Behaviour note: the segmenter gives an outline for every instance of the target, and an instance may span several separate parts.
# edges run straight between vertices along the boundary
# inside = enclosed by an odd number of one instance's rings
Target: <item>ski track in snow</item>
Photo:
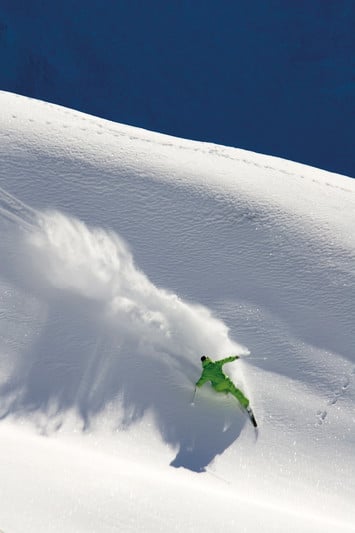
[[[316,416],[317,416],[318,424],[321,425],[325,421],[328,414],[328,410],[330,406],[335,406],[337,402],[343,398],[347,392],[350,386],[353,386],[353,383],[355,375],[355,368],[354,366],[350,373],[345,375],[342,379],[340,387],[336,389],[333,393],[331,397],[327,402],[328,409],[321,410],[323,409],[318,410]]]

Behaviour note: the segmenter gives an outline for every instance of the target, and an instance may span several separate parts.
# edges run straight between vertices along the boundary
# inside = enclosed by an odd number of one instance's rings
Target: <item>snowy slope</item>
[[[240,531],[353,531],[355,486],[355,357],[353,346],[355,281],[355,182],[351,179],[278,159],[229,148],[177,139],[97,119],[77,112],[2,92],[0,123],[0,433],[3,452],[0,461],[0,527],[5,533],[25,531],[218,531],[233,527]],[[260,427],[257,434],[232,399],[217,396],[206,386],[198,392],[194,407],[190,405],[194,383],[200,375],[200,357],[204,352],[216,357],[234,353],[244,354],[246,359],[227,366],[229,374],[249,396]]]

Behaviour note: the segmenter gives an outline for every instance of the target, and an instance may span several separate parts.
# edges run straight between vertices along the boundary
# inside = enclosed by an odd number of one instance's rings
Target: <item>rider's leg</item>
[[[242,407],[247,408],[249,404],[249,401],[247,397],[230,381],[228,389],[228,392],[234,396],[240,403]]]
[[[227,379],[214,386],[214,389],[218,392],[230,393],[231,394],[237,399],[244,408],[247,408],[249,404],[249,401],[244,395],[233,383],[230,379]]]

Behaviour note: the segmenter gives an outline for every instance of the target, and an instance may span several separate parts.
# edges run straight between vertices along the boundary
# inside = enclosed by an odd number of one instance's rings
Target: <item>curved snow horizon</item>
[[[162,531],[174,525],[181,531],[218,531],[221,523],[213,508],[223,514],[223,527],[239,526],[246,531],[351,531],[353,526],[355,417],[355,358],[353,348],[355,238],[354,234],[355,182],[351,179],[279,159],[230,148],[169,137],[98,119],[60,107],[0,92],[3,113],[0,119],[0,260],[0,434],[8,461],[1,466],[6,485],[0,493],[5,511],[0,517],[0,529],[7,531],[67,531]],[[203,353],[217,358],[237,352],[248,357],[227,366],[226,370],[250,398],[260,428],[257,434],[234,400],[217,395],[206,386],[199,390],[194,407],[190,404]],[[30,505],[24,489],[36,477],[35,503]],[[49,483],[63,512],[58,519],[47,489]],[[140,516],[136,515],[136,500],[140,502]]]

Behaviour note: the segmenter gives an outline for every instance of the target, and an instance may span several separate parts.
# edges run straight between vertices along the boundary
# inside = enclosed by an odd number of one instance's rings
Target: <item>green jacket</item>
[[[200,387],[204,384],[209,381],[211,382],[212,386],[216,386],[224,381],[230,379],[222,372],[222,366],[226,363],[232,362],[239,358],[238,356],[230,356],[230,357],[220,360],[214,362],[208,357],[202,362],[203,370],[200,379],[196,382],[196,386]]]

